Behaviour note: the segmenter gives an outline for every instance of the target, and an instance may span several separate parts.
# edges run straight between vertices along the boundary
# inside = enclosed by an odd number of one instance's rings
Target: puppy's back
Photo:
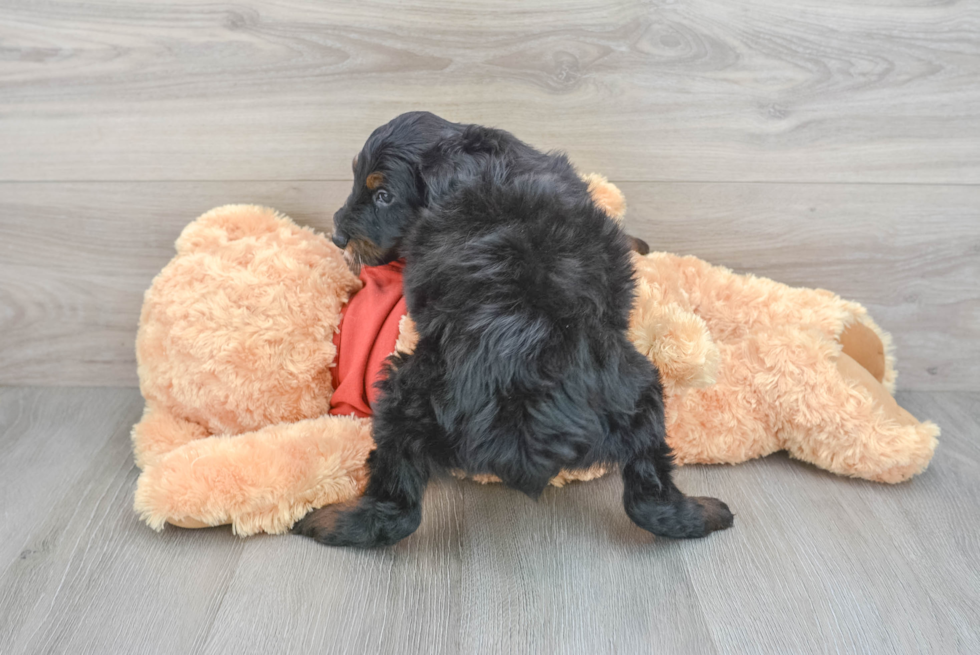
[[[626,421],[638,387],[648,383],[652,373],[642,365],[623,371],[623,348],[632,350],[625,337],[633,290],[628,241],[621,229],[593,204],[584,186],[558,163],[558,174],[514,175],[506,164],[492,165],[424,215],[407,240],[406,296],[423,344],[439,350],[447,380],[443,396],[432,398],[460,460],[452,463],[474,473],[494,473],[514,487],[535,497],[562,467],[603,459],[602,437],[618,410]]]

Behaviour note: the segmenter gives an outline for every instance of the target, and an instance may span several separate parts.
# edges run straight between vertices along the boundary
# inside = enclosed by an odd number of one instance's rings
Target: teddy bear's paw
[[[674,388],[694,387],[698,388],[710,386],[716,381],[721,361],[720,349],[713,340],[703,319],[673,303],[659,305],[649,302],[635,306],[631,318],[629,337],[638,351],[656,365],[661,374],[665,387]]]
[[[166,523],[173,526],[184,529],[201,529],[216,526],[192,517],[183,517],[179,518],[167,518]],[[220,525],[225,525],[228,523],[223,523]]]
[[[421,521],[421,506],[406,508],[389,501],[381,501],[364,496],[359,502],[330,505],[312,511],[294,525],[292,533],[310,537],[325,545],[339,547],[371,548],[391,545],[412,534],[418,527]]]
[[[873,465],[867,465],[863,468],[858,466],[847,472],[852,475],[878,482],[893,484],[903,482],[926,470],[937,446],[940,429],[936,424],[928,421],[919,424],[902,426],[896,430],[887,450],[890,459],[896,455],[904,461],[883,467],[879,461],[873,461]]]

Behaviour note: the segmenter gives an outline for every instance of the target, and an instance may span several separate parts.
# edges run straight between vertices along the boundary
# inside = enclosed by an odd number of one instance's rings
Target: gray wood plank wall
[[[659,3],[585,0],[478,4],[433,0],[418,2],[240,2],[222,6],[188,0],[152,5],[131,0],[96,3],[6,1],[0,13],[0,384],[135,385],[132,350],[141,292],[169,258],[180,227],[211,206],[232,202],[266,203],[323,229],[347,189],[350,158],[372,128],[404,110],[427,108],[451,119],[501,125],[541,148],[563,148],[585,171],[601,171],[623,187],[630,202],[630,229],[659,249],[676,251],[795,284],[826,287],[866,304],[899,344],[900,387],[919,389],[980,389],[980,29],[974,2],[855,3],[851,0]]]

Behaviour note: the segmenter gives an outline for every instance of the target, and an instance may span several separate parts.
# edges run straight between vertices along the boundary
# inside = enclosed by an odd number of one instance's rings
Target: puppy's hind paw
[[[734,516],[727,504],[718,499],[710,497],[696,497],[692,498],[703,509],[702,516],[705,526],[705,534],[720,530],[728,529],[733,526]]]

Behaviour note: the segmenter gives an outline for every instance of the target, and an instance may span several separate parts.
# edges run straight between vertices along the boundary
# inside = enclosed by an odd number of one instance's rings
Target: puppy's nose
[[[334,230],[332,237],[332,241],[338,248],[343,249],[345,248],[349,241],[349,238],[341,232]]]

